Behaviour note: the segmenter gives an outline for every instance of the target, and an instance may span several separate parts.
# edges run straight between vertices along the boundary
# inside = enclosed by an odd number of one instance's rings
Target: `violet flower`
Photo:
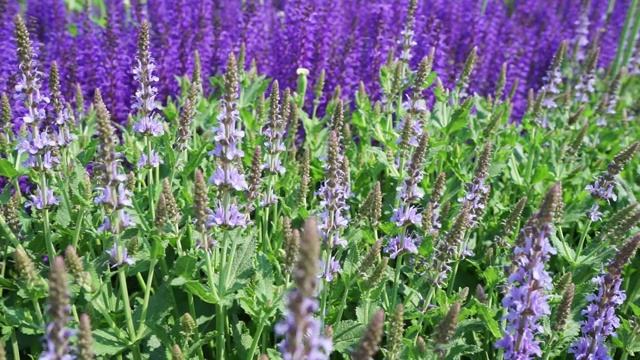
[[[321,221],[319,223],[321,235],[325,239],[328,249],[332,249],[336,245],[340,246],[344,248],[347,244],[345,240],[341,237],[340,232],[347,226],[348,222],[346,215],[349,209],[346,200],[349,196],[348,191],[348,181],[347,176],[342,168],[343,156],[340,152],[339,137],[335,130],[330,133],[328,142],[327,159],[324,166],[325,172],[325,180],[321,185],[317,193],[320,198],[320,206],[324,208],[319,217]]]
[[[219,124],[213,129],[215,133],[214,139],[215,143],[214,149],[208,153],[216,157],[216,170],[208,182],[218,186],[220,193],[215,205],[215,211],[207,222],[208,226],[214,225],[220,227],[233,228],[246,226],[248,222],[247,216],[232,198],[232,191],[245,191],[248,186],[241,169],[236,166],[245,155],[240,146],[245,133],[240,129],[240,115],[237,102],[239,89],[237,65],[234,55],[230,53],[227,64],[227,72],[225,76],[225,93],[222,100],[220,112],[217,117]]]
[[[25,206],[42,210],[52,205],[59,205],[59,197],[54,195],[53,189],[48,188],[43,192],[39,185],[36,189],[35,194],[29,195],[31,200],[25,201]]]
[[[514,256],[513,263],[516,268],[508,277],[509,290],[502,302],[503,306],[507,308],[508,312],[505,318],[507,322],[504,337],[495,343],[495,347],[504,349],[504,359],[526,359],[542,355],[540,340],[535,339],[536,335],[542,334],[543,328],[540,322],[543,316],[550,314],[547,292],[553,288],[552,280],[545,268],[545,264],[550,258],[550,254],[555,254],[555,249],[549,244],[549,238],[553,232],[552,223],[561,192],[560,187],[557,183],[551,187],[544,199],[539,210],[532,217],[523,229],[514,249]]]
[[[137,112],[137,119],[133,126],[133,132],[155,137],[160,136],[164,134],[163,126],[156,111],[160,107],[155,103],[155,98],[157,94],[157,88],[153,85],[160,79],[154,75],[155,67],[155,63],[150,51],[150,41],[149,37],[150,25],[146,20],[142,22],[138,42],[138,52],[136,59],[137,64],[133,71],[134,79],[138,84],[138,88],[135,94],[134,103],[131,108]]]
[[[122,252],[121,258],[118,253],[118,247],[115,242],[109,250],[105,251],[110,257],[108,261],[112,264],[111,268],[115,268],[126,264],[130,266],[134,264],[136,260],[128,255],[128,251],[126,247],[123,247]]]
[[[391,259],[395,259],[399,254],[403,253],[418,254],[418,248],[422,241],[422,237],[412,234],[403,234],[390,238],[387,245],[383,250],[388,253]]]
[[[637,249],[640,244],[640,235],[636,235],[623,244],[607,267],[607,271],[603,272],[591,281],[598,285],[597,293],[588,295],[589,305],[582,311],[582,315],[586,315],[586,320],[581,322],[581,337],[570,346],[569,353],[573,353],[577,360],[611,360],[606,342],[610,336],[616,336],[615,330],[620,326],[620,320],[616,314],[616,310],[626,299],[625,291],[620,289],[622,282],[622,271],[634,256]]]

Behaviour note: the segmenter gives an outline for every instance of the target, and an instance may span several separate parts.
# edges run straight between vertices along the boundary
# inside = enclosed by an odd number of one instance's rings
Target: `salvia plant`
[[[383,359],[631,359],[640,357],[640,205],[640,100],[640,5],[637,0],[597,1],[410,0],[338,1],[97,0],[0,0],[0,327],[0,359],[258,359],[262,360]]]

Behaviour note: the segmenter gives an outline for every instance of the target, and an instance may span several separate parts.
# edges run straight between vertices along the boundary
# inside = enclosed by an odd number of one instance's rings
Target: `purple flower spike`
[[[504,349],[504,359],[529,359],[536,356],[541,356],[540,340],[536,340],[535,336],[542,333],[543,329],[540,321],[542,317],[550,314],[547,291],[553,288],[552,280],[545,268],[545,264],[555,252],[548,241],[553,231],[552,224],[555,210],[559,201],[561,192],[561,187],[557,183],[549,191],[544,199],[539,211],[535,213],[522,230],[515,247],[513,263],[515,267],[508,278],[509,291],[502,301],[503,306],[509,311],[505,317],[507,321],[504,337],[495,343],[495,347]]]

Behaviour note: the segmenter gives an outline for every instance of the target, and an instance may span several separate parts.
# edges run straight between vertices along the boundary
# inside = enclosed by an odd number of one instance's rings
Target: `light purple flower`
[[[285,337],[277,346],[282,356],[283,360],[328,360],[330,355],[333,350],[333,345],[332,341],[324,336],[321,331],[322,325],[320,321],[312,316],[318,311],[318,303],[315,299],[303,297],[297,289],[289,293],[288,310],[284,313],[285,318],[275,326],[276,335]]]
[[[626,297],[625,292],[620,289],[623,280],[619,277],[615,277],[607,273],[603,273],[592,280],[598,287],[597,293],[588,295],[586,300],[590,303],[581,313],[587,317],[581,324],[581,336],[576,342],[572,343],[568,352],[573,354],[577,360],[609,360],[611,357],[608,352],[608,348],[605,343],[610,336],[616,336],[615,330],[620,326],[620,321],[615,312],[618,307],[623,303]]]
[[[45,189],[46,197],[43,194],[40,186],[37,186],[35,194],[30,195],[31,200],[25,201],[25,206],[35,208],[41,210],[52,205],[59,205],[59,198],[54,195],[53,189],[49,188]]]
[[[320,264],[320,274],[317,276],[320,278],[324,278],[328,283],[334,280],[336,274],[341,273],[342,269],[340,263],[334,259],[336,257],[332,257],[329,262],[329,268],[327,272],[326,267],[326,261],[318,260]]]
[[[544,268],[545,264],[555,252],[548,240],[552,232],[551,223],[542,221],[535,225],[522,229],[521,238],[514,249],[514,263],[517,267],[508,278],[509,290],[501,304],[509,311],[505,317],[507,324],[504,337],[495,343],[496,348],[501,348],[505,350],[504,359],[527,359],[537,356],[541,356],[540,340],[536,340],[535,336],[542,333],[543,329],[540,321],[542,317],[550,314],[546,292],[553,287],[551,278]]]
[[[402,206],[397,209],[394,209],[393,214],[390,220],[393,222],[395,222],[398,227],[406,226],[412,224],[416,225],[420,225],[422,220],[422,215],[417,212],[417,208],[414,206]]]
[[[384,249],[385,252],[388,253],[391,259],[395,259],[399,255],[402,253],[418,254],[418,248],[422,242],[422,238],[418,236],[414,236],[413,234],[408,234],[406,235],[400,235],[390,238],[387,245]]]
[[[596,222],[601,220],[602,213],[599,212],[599,206],[596,204],[594,204],[591,209],[586,212],[587,216],[589,217],[591,221]]]
[[[110,250],[104,251],[110,256],[109,261],[113,266],[110,267],[115,268],[126,264],[130,266],[134,264],[136,260],[128,255],[128,251],[126,247],[123,247],[121,251],[122,255],[120,257],[118,251],[118,247],[115,242]]]
[[[229,204],[226,208],[222,203],[218,203],[215,210],[209,219],[207,226],[216,226],[229,228],[244,227],[248,224],[248,221],[246,215],[240,211],[237,204],[233,203]]]
[[[151,150],[151,154],[149,162],[149,157],[146,153],[142,153],[138,161],[137,168],[141,169],[148,166],[152,168],[155,168],[164,163],[163,159],[160,156],[155,150]]]

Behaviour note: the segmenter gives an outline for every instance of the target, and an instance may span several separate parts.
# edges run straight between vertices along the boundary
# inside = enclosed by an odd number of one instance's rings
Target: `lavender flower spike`
[[[333,248],[336,244],[345,248],[347,244],[344,239],[340,237],[340,231],[347,226],[348,220],[345,215],[349,208],[346,202],[348,195],[348,180],[347,176],[342,168],[342,164],[344,160],[344,155],[340,154],[339,134],[335,131],[331,131],[328,141],[327,160],[325,166],[325,179],[317,193],[321,199],[319,204],[325,209],[319,216],[321,220],[320,225],[321,234],[326,241],[329,249]]]
[[[615,331],[620,325],[620,321],[615,312],[617,307],[623,303],[626,298],[625,291],[620,289],[622,282],[622,271],[624,267],[633,257],[640,243],[640,235],[636,235],[625,243],[620,249],[608,267],[608,271],[591,280],[598,285],[597,294],[591,294],[586,297],[590,304],[581,313],[587,317],[581,324],[581,337],[570,346],[569,353],[573,353],[577,360],[611,360],[606,342],[610,335],[615,335]]]
[[[142,21],[138,41],[138,53],[136,58],[137,66],[133,69],[134,79],[138,84],[138,88],[135,94],[135,101],[131,108],[137,112],[137,120],[133,126],[133,132],[151,136],[160,136],[164,134],[163,126],[156,111],[159,108],[155,101],[158,90],[153,84],[160,79],[153,74],[156,68],[150,50],[150,24],[145,20]]]
[[[529,359],[533,357],[542,355],[539,341],[534,337],[544,331],[540,323],[541,317],[550,314],[546,292],[553,287],[551,278],[545,269],[545,264],[555,252],[548,241],[552,231],[552,224],[560,195],[560,184],[555,184],[548,191],[539,209],[531,218],[523,229],[514,249],[514,256],[513,263],[515,268],[508,278],[509,291],[501,303],[509,310],[506,316],[507,324],[504,337],[495,343],[495,347],[504,349],[504,359]]]
[[[216,206],[216,210],[211,224],[217,226],[231,228],[247,226],[247,215],[243,213],[238,205],[231,198],[233,190],[243,191],[249,188],[242,170],[235,166],[244,155],[240,145],[245,133],[240,128],[240,115],[237,105],[239,86],[236,59],[232,53],[228,56],[227,71],[224,78],[225,90],[218,119],[218,125],[213,129],[215,133],[214,139],[216,147],[208,154],[216,156],[217,164],[214,175],[208,180],[220,189],[220,199]]]
[[[47,309],[47,313],[51,319],[51,322],[47,324],[46,331],[44,338],[45,342],[44,346],[45,350],[39,357],[40,360],[73,360],[75,357],[71,355],[70,338],[73,334],[72,330],[67,328],[70,318],[71,310],[65,265],[64,259],[58,255],[54,260],[51,269],[49,288],[49,295]]]
[[[283,340],[278,344],[278,348],[284,360],[299,360],[303,359],[314,360],[327,360],[334,348],[331,340],[323,336],[321,329],[321,322],[312,316],[318,309],[318,301],[314,298],[317,286],[317,266],[320,253],[320,237],[318,231],[318,227],[315,217],[310,217],[305,223],[304,230],[300,247],[300,252],[296,271],[294,271],[296,288],[290,293],[285,319],[276,325],[275,330],[277,335],[285,336]]]

